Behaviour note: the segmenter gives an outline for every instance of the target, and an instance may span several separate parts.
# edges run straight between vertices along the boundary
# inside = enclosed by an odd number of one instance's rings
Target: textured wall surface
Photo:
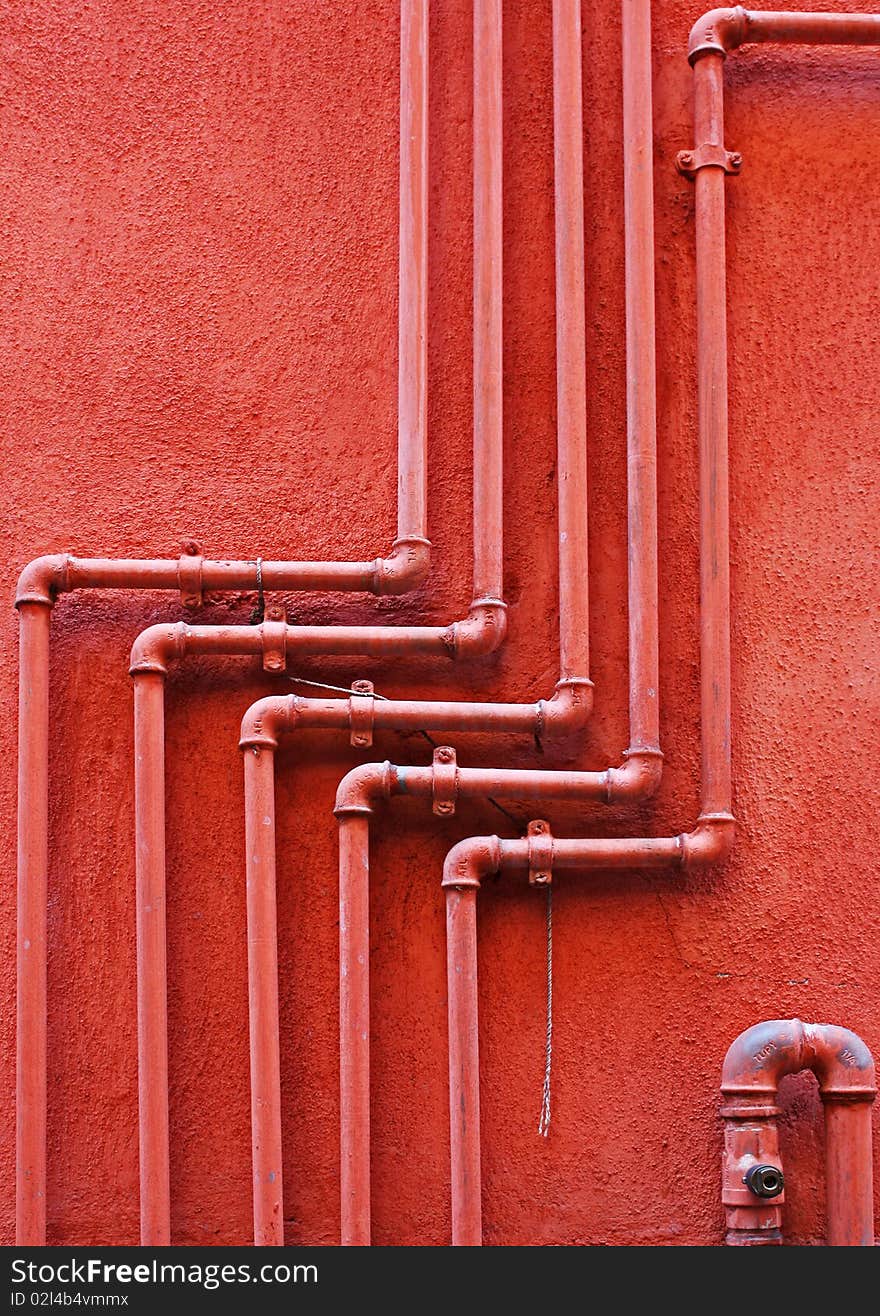
[[[725,869],[702,876],[561,874],[556,881],[553,1118],[549,1139],[538,1138],[545,1020],[545,900],[513,877],[487,884],[479,903],[485,1234],[491,1244],[715,1244],[720,1243],[718,1081],[726,1045],[753,1021],[792,1015],[851,1026],[880,1057],[878,854],[878,363],[880,359],[880,58],[876,52],[749,48],[727,60],[727,139],[745,165],[728,187],[736,852]],[[190,534],[214,557],[359,557],[385,551],[394,535],[398,12],[395,0],[287,4],[280,0],[22,0],[4,11],[0,41],[0,396],[2,403],[0,870],[0,1238],[11,1241],[13,1206],[16,573],[42,552],[173,557]],[[130,642],[146,624],[185,615],[174,596],[87,593],[61,598],[53,618],[49,1014],[49,1242],[131,1243],[137,1239],[136,1035]],[[258,695],[290,688],[249,661],[186,661],[168,679],[169,998],[174,1241],[246,1243],[251,1217],[240,715]],[[454,670],[437,662],[303,661],[300,675],[335,682],[367,675],[384,694],[520,699],[550,694],[556,671],[552,122],[549,0],[505,0],[505,325],[506,567],[511,636],[501,655]],[[444,927],[439,873],[448,846],[474,831],[515,835],[527,816],[471,807],[443,822],[397,800],[374,826],[372,917],[374,1239],[445,1244],[449,1236]],[[699,790],[693,188],[674,171],[675,151],[692,144],[687,33],[698,6],[664,0],[654,4],[663,785],[651,808],[610,816],[599,807],[551,815],[558,833],[681,832],[695,821]],[[336,783],[359,756],[342,737],[310,733],[278,755],[279,872],[287,1242],[334,1243],[338,1237]],[[416,596],[289,596],[295,620],[447,621],[462,615],[470,595],[470,4],[453,0],[432,6],[429,448],[433,573]],[[617,0],[600,0],[584,13],[591,600],[596,711],[586,742],[553,762],[604,768],[626,745],[625,453],[620,34]],[[803,1075],[782,1086],[788,1238],[817,1243],[824,1235],[821,1109],[812,1079]],[[458,738],[460,763],[531,765],[533,745]],[[430,763],[426,741],[383,733],[364,757]],[[253,596],[211,599],[204,620],[247,622]]]

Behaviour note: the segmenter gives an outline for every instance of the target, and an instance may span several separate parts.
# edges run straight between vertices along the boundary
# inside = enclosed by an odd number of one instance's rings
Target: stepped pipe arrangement
[[[737,1246],[781,1244],[785,1177],[779,1153],[777,1087],[783,1076],[810,1069],[816,1076],[824,1108],[827,1240],[830,1246],[874,1246],[871,1111],[876,1093],[874,1060],[861,1038],[844,1027],[811,1024],[794,1019],[762,1022],[741,1033],[728,1050],[722,1072],[724,1136],[722,1194],[727,1224],[726,1244]]]
[[[747,41],[880,45],[880,16],[759,13],[739,9],[711,11],[692,27],[688,58],[694,69],[695,148],[678,156],[678,168],[696,182],[697,340],[700,520],[701,808],[694,830],[672,838],[558,839],[544,819],[531,822],[526,838],[473,837],[458,843],[446,857],[442,882],[446,891],[452,1219],[453,1244],[478,1245],[482,1242],[477,977],[476,896],[482,877],[505,870],[528,871],[531,883],[550,883],[553,869],[686,869],[718,863],[728,855],[734,839],[730,745],[731,716],[726,288],[724,180],[741,166],[741,157],[724,149],[722,64],[728,50]],[[627,66],[650,15],[640,6],[637,22],[624,30],[624,79],[628,87]],[[650,43],[639,42],[644,82],[650,86]],[[636,17],[625,1],[624,16]]]
[[[170,1186],[168,1109],[165,904],[164,741],[164,681],[169,661],[195,655],[262,655],[266,670],[281,672],[292,654],[359,654],[383,656],[423,653],[455,658],[492,652],[503,640],[506,627],[502,582],[501,173],[501,17],[499,0],[479,0],[475,6],[474,225],[474,601],[467,619],[446,627],[290,627],[279,612],[259,626],[193,627],[182,624],[149,627],[134,643],[130,667],[135,689],[135,785],[138,946],[138,1020],[142,1243],[161,1246],[170,1239]],[[374,701],[370,682],[356,682],[348,699],[267,699],[257,704],[251,731],[255,746],[269,744],[278,729],[271,718],[276,705],[282,709],[284,725],[348,730],[354,746],[369,745],[374,725],[402,729],[459,729],[481,717],[488,726],[549,736],[580,728],[592,709],[592,686],[586,675],[588,653],[582,603],[574,587],[586,577],[586,532],[573,517],[560,552],[567,580],[564,606],[575,622],[562,633],[563,676],[551,701],[520,705],[462,704],[428,701]],[[563,454],[558,478],[570,482],[567,506],[584,510],[587,463],[582,443],[571,440]],[[426,9],[422,3],[406,7],[410,19],[402,24],[402,51],[415,44],[426,59]],[[418,38],[411,22],[416,11],[421,17]]]
[[[588,677],[587,545],[584,368],[583,165],[581,161],[580,40],[578,36],[566,43],[566,57],[576,72],[576,101],[567,100],[566,150],[556,158],[556,346],[558,350],[559,679],[553,699],[529,704],[441,703],[429,700],[371,700],[355,721],[357,699],[301,699],[295,695],[258,700],[242,719],[241,747],[245,752],[245,793],[251,1037],[251,1108],[253,1112],[255,1240],[261,1244],[281,1244],[281,1177],[280,1076],[278,1017],[278,935],[275,910],[274,753],[281,735],[316,726],[347,730],[364,745],[370,744],[373,729],[513,733],[550,739],[582,729],[592,710],[592,685]],[[501,8],[497,0],[475,5],[475,124],[487,124],[486,137],[501,146]],[[343,1241],[362,1242],[368,1239],[368,1149],[359,1149],[354,1161],[343,1151]],[[650,482],[643,478],[640,493],[647,526],[654,524],[643,504],[652,502]],[[575,93],[575,81],[569,78],[565,96]]]
[[[16,1238],[21,1245],[43,1245],[46,1226],[46,913],[48,852],[49,630],[53,606],[58,594],[86,589],[179,590],[184,606],[199,607],[207,590],[358,590],[386,594],[414,590],[427,576],[430,546],[426,532],[427,478],[426,419],[427,337],[427,0],[401,0],[401,121],[399,238],[398,533],[391,555],[363,563],[328,562],[216,561],[205,559],[195,541],[188,541],[179,560],[80,559],[67,554],[37,558],[21,572],[15,601],[20,616],[20,686],[19,701],[16,1158],[17,1162]],[[273,609],[260,627],[194,628],[181,624],[152,628],[133,656],[151,675],[151,694],[140,699],[135,725],[151,724],[162,660],[188,652],[262,653],[267,670],[282,670],[289,636],[291,652],[358,653],[432,652],[452,657],[492,651],[505,637],[505,603],[487,583],[500,579],[501,539],[495,519],[502,488],[500,414],[499,343],[475,354],[475,391],[486,404],[475,410],[474,449],[475,602],[464,622],[447,627],[287,628]],[[482,301],[475,330],[475,344],[500,330],[500,265],[484,231],[475,233],[477,284]],[[167,1242],[167,1214],[162,1207],[161,1173],[142,1167],[142,1242]],[[141,797],[156,798],[163,773],[160,730],[158,752],[136,767]],[[150,941],[164,962],[164,938],[141,926],[139,939]],[[140,859],[164,866],[164,837],[160,855],[138,846]],[[164,909],[152,910],[164,927]],[[139,871],[139,889],[147,881]]]

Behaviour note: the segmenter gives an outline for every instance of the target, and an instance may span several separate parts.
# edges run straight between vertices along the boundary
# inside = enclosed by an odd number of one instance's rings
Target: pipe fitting
[[[606,790],[606,803],[611,804],[624,804],[641,802],[653,797],[658,789],[662,777],[663,755],[659,749],[641,747],[627,749],[623,755],[625,761],[622,767],[608,769],[605,774]]]
[[[241,725],[239,748],[243,750],[251,748],[258,750],[262,748],[276,750],[280,735],[293,730],[297,721],[296,696],[289,696],[271,696],[260,699],[251,705],[244,714]]]
[[[730,50],[737,48],[746,41],[749,22],[749,12],[742,6],[731,8],[716,8],[705,13],[695,22],[690,32],[688,44],[688,59],[692,67],[704,54],[716,54],[724,58]]]
[[[553,697],[549,700],[539,700],[537,706],[536,736],[539,740],[545,738],[553,739],[560,738],[584,731],[592,714],[594,689],[593,684],[588,678],[571,677],[562,679],[557,683]]]
[[[500,870],[502,854],[500,839],[495,835],[486,837],[471,837],[458,842],[448,853],[444,862],[442,884],[443,888],[454,887],[459,889],[474,888],[479,889],[483,878]]]
[[[378,804],[390,799],[394,793],[396,770],[389,761],[359,764],[342,779],[337,790],[333,812],[338,819],[354,815],[370,815]]]
[[[153,672],[165,675],[169,661],[182,657],[185,652],[186,636],[188,628],[185,623],[159,623],[147,628],[138,635],[133,644],[130,657],[130,675],[135,676],[141,673]]]
[[[17,583],[14,606],[18,608],[25,603],[35,603],[53,606],[58,594],[70,590],[70,565],[71,559],[69,554],[54,554],[39,557],[28,563],[21,572]]]
[[[682,856],[681,863],[683,868],[688,871],[704,868],[720,863],[727,859],[732,850],[735,834],[735,819],[730,813],[701,814],[693,830],[679,837]]]
[[[400,595],[415,589],[426,580],[430,566],[432,544],[428,539],[417,537],[408,537],[395,539],[390,556],[376,559],[374,563],[372,586],[373,592],[379,595]]]
[[[473,601],[468,611],[467,619],[452,624],[444,634],[443,639],[450,651],[450,656],[455,659],[470,659],[495,652],[504,641],[507,631],[507,605],[503,600],[485,597]]]

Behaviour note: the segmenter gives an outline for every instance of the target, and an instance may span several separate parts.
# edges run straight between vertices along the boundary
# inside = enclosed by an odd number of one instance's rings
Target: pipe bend
[[[550,700],[540,700],[537,705],[537,720],[536,733],[540,739],[546,737],[551,739],[565,737],[585,730],[592,714],[594,689],[593,684],[588,678],[570,677],[557,682],[554,695]]]
[[[353,815],[368,815],[372,813],[376,805],[391,798],[395,782],[396,770],[388,760],[380,762],[358,764],[342,779],[337,790],[333,812],[338,819]]]
[[[183,656],[185,649],[185,641],[188,628],[184,622],[176,623],[159,623],[147,628],[137,636],[131,649],[129,673],[133,676],[148,672],[166,674],[169,661]]]
[[[500,868],[502,856],[500,838],[494,836],[470,837],[458,842],[448,853],[444,862],[442,884],[443,888],[479,888],[483,878],[497,872]]]
[[[692,66],[703,55],[709,53],[720,54],[723,58],[731,50],[743,44],[747,37],[749,18],[748,12],[744,7],[739,6],[732,8],[718,8],[710,10],[697,19],[690,32],[688,43],[688,59]]]
[[[876,1093],[874,1061],[870,1051],[862,1039],[853,1031],[837,1025],[802,1024],[808,1066],[815,1073],[823,1099],[858,1100],[873,1101]]]
[[[799,1019],[765,1021],[752,1026],[740,1034],[728,1048],[722,1069],[721,1090],[725,1096],[747,1096],[753,1094],[774,1100],[779,1081],[785,1075],[798,1072],[806,1066],[804,1026]]]
[[[467,619],[452,624],[444,634],[444,642],[449,647],[451,656],[456,659],[470,659],[495,652],[504,641],[507,631],[507,604],[501,599],[484,597],[474,600],[469,609]]]
[[[296,696],[268,696],[256,701],[246,711],[242,719],[239,748],[243,750],[264,748],[277,749],[279,734],[294,730],[297,721]]]
[[[735,819],[731,814],[720,812],[700,815],[695,828],[689,833],[684,834],[679,838],[682,849],[682,866],[689,871],[714,865],[726,860],[732,851],[735,834]]]
[[[425,581],[430,568],[432,544],[428,539],[417,537],[406,537],[395,540],[389,557],[375,559],[372,586],[374,593],[381,595],[392,595],[403,594],[415,589]]]
[[[850,1030],[836,1025],[806,1024],[798,1019],[765,1021],[751,1027],[739,1035],[729,1048],[723,1064],[721,1090],[728,1097],[748,1097],[753,1095],[774,1098],[779,1081],[786,1075],[809,1069],[815,1073],[824,1100],[873,1101],[876,1093],[874,1061],[868,1048],[859,1036]]]
[[[18,608],[25,603],[35,603],[53,606],[57,595],[70,589],[70,554],[54,554],[41,556],[30,561],[22,570],[17,582],[14,606]]]
[[[606,773],[606,803],[613,804],[637,803],[652,798],[658,790],[662,776],[663,754],[659,749],[640,747],[627,749],[623,756],[625,761],[622,767],[608,769]]]

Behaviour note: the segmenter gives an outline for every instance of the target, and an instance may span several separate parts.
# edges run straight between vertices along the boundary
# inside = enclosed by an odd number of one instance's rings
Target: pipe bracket
[[[375,700],[373,683],[367,680],[358,680],[352,683],[352,693],[350,699],[350,743],[356,747],[367,747],[372,746]]]
[[[280,672],[286,669],[286,646],[288,626],[285,610],[280,604],[268,605],[265,611],[265,617],[260,627],[264,670],[268,672]]]
[[[182,606],[189,608],[200,607],[204,602],[203,579],[203,564],[204,560],[200,544],[193,540],[186,540],[182,546],[182,553],[178,561],[177,574]]]
[[[543,820],[534,820],[529,823],[527,829],[529,868],[529,884],[535,886],[547,886],[551,883],[553,859],[553,838],[549,823]]]
[[[432,776],[432,789],[433,809],[434,815],[445,816],[451,815],[455,812],[458,790],[458,771],[455,748],[447,746],[439,746],[434,750]]]
[[[727,174],[738,175],[743,162],[741,153],[727,151],[721,144],[706,142],[693,149],[679,152],[676,157],[676,168],[684,177],[694,180],[699,170],[708,167],[721,167]]]

